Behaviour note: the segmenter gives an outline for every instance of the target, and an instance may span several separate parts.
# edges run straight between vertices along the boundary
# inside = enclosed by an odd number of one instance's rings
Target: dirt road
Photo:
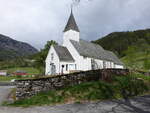
[[[118,100],[109,101],[97,102],[92,103],[76,104],[61,105],[57,106],[50,106],[32,107],[27,108],[15,107],[0,107],[0,113],[150,113],[150,95],[147,96],[137,97],[133,99],[128,100],[130,101]]]

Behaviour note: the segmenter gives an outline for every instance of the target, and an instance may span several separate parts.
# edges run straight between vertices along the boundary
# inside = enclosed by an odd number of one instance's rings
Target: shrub
[[[144,82],[142,79],[138,79],[131,75],[127,75],[129,76],[125,76],[115,77],[114,81],[115,79],[115,87],[117,88],[117,92],[118,90],[120,94],[124,99],[128,99],[128,97],[136,96],[142,94],[147,91],[148,91],[148,87]]]

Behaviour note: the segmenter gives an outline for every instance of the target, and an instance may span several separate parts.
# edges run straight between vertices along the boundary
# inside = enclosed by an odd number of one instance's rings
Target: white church
[[[100,69],[115,68],[122,69],[124,68],[123,64],[119,59],[113,52],[105,50],[99,45],[80,39],[80,31],[77,25],[73,14],[71,10],[71,14],[70,16],[67,24],[63,32],[63,44],[61,45],[55,45],[50,48],[49,52],[45,61],[46,66],[45,70],[45,74],[47,75],[51,75],[64,74],[76,72],[81,71],[93,70]]]

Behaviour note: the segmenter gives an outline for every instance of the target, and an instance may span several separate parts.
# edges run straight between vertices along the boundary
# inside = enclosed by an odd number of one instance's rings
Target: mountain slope
[[[18,41],[15,40],[1,34],[0,35],[0,60],[10,59],[13,58],[23,56],[31,55],[38,52],[39,51],[30,45],[26,43]]]
[[[145,29],[147,30],[139,30],[131,32],[115,32],[108,35],[104,37],[92,42],[99,44],[103,47],[108,50],[110,50],[116,53],[126,65],[127,67],[136,69],[149,70],[150,68],[150,29]]]
[[[103,47],[108,50],[114,51],[117,54],[122,57],[123,56],[125,56],[124,51],[128,49],[129,46],[135,45],[139,43],[145,43],[149,45],[150,45],[150,29],[145,29],[147,30],[141,30],[130,32],[115,32],[108,35],[102,38],[95,41],[94,42],[101,45]]]

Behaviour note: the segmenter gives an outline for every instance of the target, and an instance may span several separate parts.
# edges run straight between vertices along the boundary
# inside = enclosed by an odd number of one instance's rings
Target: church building
[[[93,70],[100,69],[115,68],[119,69],[123,69],[124,68],[123,64],[119,59],[113,52],[106,50],[105,50],[99,45],[80,39],[80,31],[77,25],[73,14],[71,10],[71,14],[68,21],[66,26],[63,32],[63,44],[61,45],[55,45],[51,46],[49,52],[45,61],[46,66],[45,70],[45,74],[47,75],[51,75],[64,74],[76,72],[81,71]]]

